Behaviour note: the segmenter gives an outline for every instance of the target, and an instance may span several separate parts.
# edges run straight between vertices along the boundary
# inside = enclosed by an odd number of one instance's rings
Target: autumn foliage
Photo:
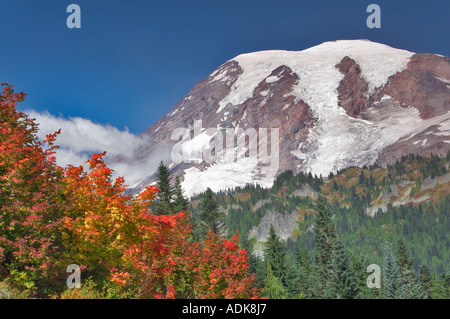
[[[63,170],[55,165],[54,148],[53,143],[57,133],[47,136],[47,140],[41,143],[37,138],[37,124],[25,114],[16,110],[15,105],[24,99],[25,93],[15,93],[10,85],[2,84],[3,88],[0,98],[1,109],[0,114],[0,278],[8,277],[28,289],[34,289],[38,284],[44,288],[58,277],[54,273],[60,273],[58,262],[61,251],[60,232],[62,225],[62,202],[61,193]]]
[[[15,106],[25,98],[24,93],[15,93],[10,85],[4,84],[0,99],[0,281],[6,280],[17,287],[27,289],[41,297],[58,295],[65,290],[66,267],[71,264],[79,264],[82,270],[82,278],[88,278],[99,291],[86,295],[104,297],[169,298],[257,298],[260,291],[254,288],[255,276],[248,276],[248,257],[246,251],[238,247],[238,234],[228,241],[210,232],[203,243],[193,242],[189,215],[185,211],[171,216],[151,214],[152,202],[157,195],[158,189],[151,185],[135,197],[123,195],[126,188],[124,178],[113,178],[113,173],[104,162],[104,153],[93,155],[86,163],[90,165],[87,171],[81,166],[57,167],[54,155],[57,132],[41,143],[36,136],[38,125],[25,114],[16,110]]]

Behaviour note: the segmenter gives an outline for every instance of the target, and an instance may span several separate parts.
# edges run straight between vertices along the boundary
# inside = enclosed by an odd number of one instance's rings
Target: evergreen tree
[[[358,292],[357,282],[357,278],[351,264],[351,260],[349,255],[344,249],[340,240],[335,240],[335,248],[333,253],[332,270],[331,280],[329,284],[329,289],[328,293],[332,298],[339,299],[354,299]]]
[[[403,240],[399,239],[397,243],[397,247],[396,258],[397,262],[400,272],[403,272],[407,270],[411,270],[412,268],[412,262],[410,256],[404,243]]]
[[[391,299],[395,299],[399,298],[401,285],[400,275],[399,270],[396,259],[393,254],[391,249],[391,245],[386,241],[384,254],[384,258],[383,281],[382,279],[383,285],[383,293],[386,298]]]
[[[359,178],[359,184],[363,185],[365,181],[365,177],[364,172],[365,171],[361,170]]]
[[[367,287],[367,277],[368,279],[367,267],[370,263],[364,258],[353,254],[351,257],[351,261],[352,267],[355,273],[357,281],[357,287],[358,293],[355,298],[360,299],[376,299],[380,297],[380,289],[372,288]]]
[[[268,273],[267,269],[267,262],[265,262],[260,258],[258,256],[258,261],[256,265],[256,279],[255,286],[259,288],[264,288],[265,284],[265,281]]]
[[[286,255],[284,250],[284,246],[277,235],[272,224],[271,225],[269,231],[269,236],[265,243],[265,247],[264,252],[265,259],[270,266],[275,276],[279,278],[286,289],[288,285],[287,278],[287,274],[288,268],[286,262]]]
[[[202,223],[203,230],[203,234],[205,234],[209,231],[212,230],[214,234],[218,235],[222,235],[224,229],[224,225],[221,219],[222,219],[224,214],[220,212],[217,207],[217,204],[215,200],[213,191],[208,187],[202,198],[200,205],[200,216]]]
[[[310,263],[306,247],[303,241],[299,241],[296,247],[295,257],[296,265],[300,268],[304,268],[308,273],[310,269]]]
[[[333,186],[332,187],[334,191],[337,191],[339,188],[337,184],[336,180],[333,180]]]
[[[432,294],[432,299],[450,299],[450,274],[441,273],[443,274],[439,275],[435,274],[433,277],[432,284],[432,289],[431,296]]]
[[[420,299],[424,298],[424,294],[419,283],[416,282],[416,278],[415,273],[413,270],[406,270],[401,277],[401,286],[399,292],[399,298],[404,299]]]
[[[416,275],[412,267],[412,263],[411,258],[403,241],[404,240],[399,239],[397,243],[397,251],[396,255],[397,265],[398,265],[401,284],[399,295],[400,298],[405,299],[415,299],[420,298],[423,294],[420,288],[420,284],[417,283],[416,279]]]
[[[302,291],[300,282],[301,278],[300,278],[298,270],[290,265],[292,264],[287,263],[287,267],[285,277],[285,284],[287,292],[289,298],[296,298],[305,297],[306,293]]]
[[[311,267],[306,248],[303,241],[299,241],[296,248],[295,257],[295,261],[297,269],[298,275],[298,279],[299,289],[301,296],[308,297],[310,296],[310,285],[309,281],[310,275],[310,269]]]
[[[154,201],[153,212],[156,215],[173,215],[174,209],[172,201],[173,197],[173,188],[171,185],[171,174],[167,166],[161,161],[157,169],[156,174],[156,187],[160,190],[157,197]]]
[[[267,263],[267,275],[264,282],[263,295],[268,298],[271,299],[283,299],[287,298],[287,292],[279,277],[275,276],[275,275],[270,264],[271,263]]]
[[[369,184],[371,187],[375,186],[375,181],[372,175],[370,175],[369,180]]]
[[[181,212],[185,212],[189,210],[189,206],[190,204],[188,199],[184,196],[183,191],[179,177],[177,176],[175,180],[174,189],[174,198],[173,205],[175,214],[176,213]]]
[[[314,282],[315,284],[313,288],[314,295],[318,297],[325,296],[325,292],[327,283],[330,282],[332,265],[334,243],[336,236],[335,226],[332,220],[332,217],[326,206],[325,200],[321,197],[319,197],[315,209],[316,213],[314,223],[314,238],[316,245],[314,258],[315,256]]]
[[[192,232],[192,240],[195,242],[202,242],[204,238],[204,228],[201,222],[197,216],[193,214],[190,215],[190,220]]]
[[[249,265],[248,270],[249,275],[256,274],[257,276],[258,268],[258,264],[261,262],[259,257],[258,257],[254,254],[254,250],[252,245],[250,241],[248,240],[247,236],[243,236],[242,243],[242,248],[246,250],[248,255],[248,261]]]
[[[432,280],[429,268],[425,265],[424,264],[419,267],[419,280],[421,287],[422,292],[423,290],[423,298],[425,299],[429,299],[431,298],[432,290]]]

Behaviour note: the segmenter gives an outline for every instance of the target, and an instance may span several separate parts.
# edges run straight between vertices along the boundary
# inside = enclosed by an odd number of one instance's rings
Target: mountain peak
[[[240,103],[249,96],[258,83],[268,75],[272,70],[281,65],[285,65],[294,71],[302,79],[311,75],[311,70],[324,74],[319,78],[305,80],[317,81],[321,82],[331,80],[336,84],[340,79],[341,75],[335,67],[346,55],[357,62],[362,71],[362,75],[368,83],[369,91],[373,92],[375,88],[384,85],[390,76],[405,69],[409,59],[414,53],[407,51],[393,48],[386,45],[366,40],[337,40],[323,43],[305,50],[299,51],[267,50],[239,55],[230,61],[236,61],[244,71],[236,85],[239,89],[241,98],[236,100]]]
[[[183,188],[191,195],[210,187],[215,191],[253,183],[270,186],[278,173],[288,169],[296,173],[301,171],[324,176],[350,166],[359,166],[391,162],[408,153],[416,153],[421,155],[446,153],[450,148],[450,111],[450,62],[448,58],[431,55],[422,55],[367,40],[338,40],[326,42],[302,51],[271,50],[242,54],[226,62],[193,88],[169,113],[147,130],[145,134],[149,139],[149,146],[141,151],[141,157],[148,158],[164,149],[173,149],[174,145],[183,150],[192,150],[196,155],[195,160],[172,163],[172,170],[183,179]],[[212,131],[229,130],[236,132],[240,130],[254,129],[258,135],[261,130],[279,130],[278,168],[270,171],[259,162],[260,156],[247,157],[240,162],[225,162],[205,163],[202,159],[202,154],[215,151],[210,142],[214,140]],[[187,141],[173,140],[173,131],[183,127],[190,137],[197,130],[197,135]],[[202,126],[196,130],[195,121],[200,121]],[[233,144],[232,149],[246,146]],[[151,176],[142,185],[151,182]]]
[[[375,51],[371,54],[379,54],[380,52],[393,51],[402,51],[411,55],[415,53],[405,50],[396,48],[380,43],[371,41],[367,39],[355,39],[351,40],[345,39],[339,40],[327,41],[309,48],[299,51],[277,50],[265,50],[246,53],[241,54],[228,61],[234,60],[238,61],[241,60],[254,59],[260,56],[260,58],[270,57],[274,55],[288,54],[306,53],[323,54],[327,51],[333,51],[341,53],[344,52],[353,52],[370,53],[370,51]]]

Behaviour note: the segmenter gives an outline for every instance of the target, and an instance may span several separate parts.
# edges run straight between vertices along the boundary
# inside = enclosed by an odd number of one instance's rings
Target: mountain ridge
[[[324,43],[302,51],[269,50],[242,54],[224,63],[198,84],[169,112],[141,135],[148,140],[148,144],[140,148],[135,158],[136,163],[150,157],[165,154],[165,161],[171,168],[174,174],[182,178],[184,188],[190,196],[209,187],[216,191],[255,182],[269,187],[278,173],[290,169],[296,172],[311,172],[324,175],[352,165],[389,164],[407,153],[428,154],[445,154],[450,148],[450,113],[450,63],[449,58],[431,54],[418,54],[365,40],[339,40]],[[225,133],[227,129],[240,130],[255,129],[260,136],[260,128],[279,129],[279,143],[278,170],[272,170],[259,162],[259,157],[242,156],[233,163],[196,161],[175,163],[170,155],[175,145],[182,146],[186,141],[179,142],[180,135],[173,139],[173,133],[178,127],[190,132],[189,146],[198,154],[214,154],[215,148],[209,144],[214,139],[207,129],[212,128]],[[143,178],[133,191],[138,192],[144,185],[154,182],[152,175]],[[201,120],[200,137],[192,138],[196,121]],[[248,146],[249,142],[233,144],[234,151]],[[269,150],[272,144],[269,138],[263,146]]]

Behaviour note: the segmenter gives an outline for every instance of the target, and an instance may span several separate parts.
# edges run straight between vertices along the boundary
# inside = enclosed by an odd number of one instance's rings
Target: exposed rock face
[[[136,162],[142,162],[151,157],[160,156],[183,181],[183,187],[190,196],[209,187],[216,191],[255,182],[269,187],[278,173],[289,169],[296,173],[302,171],[325,176],[329,173],[353,165],[358,166],[389,163],[408,153],[416,153],[421,155],[442,154],[450,151],[450,58],[429,54],[416,54],[364,40],[347,40],[326,43],[300,52],[276,51],[265,51],[240,55],[222,65],[204,80],[200,82],[165,116],[146,130],[143,135],[149,142],[139,150],[135,158]],[[213,143],[214,137],[208,133],[207,128],[213,128],[220,132],[254,129],[258,135],[258,143],[262,141],[261,129],[267,129],[267,141],[257,146],[258,154],[252,157],[248,149],[242,161],[208,163],[201,159],[202,152],[220,155]],[[185,145],[172,135],[176,128],[187,128],[191,134],[190,147],[199,151],[200,160],[172,163],[171,152],[175,145]],[[271,139],[274,128],[279,130],[279,150],[276,156],[277,164],[273,167],[261,160],[261,150],[266,148],[269,155],[276,141]],[[248,148],[251,138],[244,138],[242,143],[237,137],[230,149]],[[154,181],[154,176],[142,176],[142,183],[130,192],[137,192]],[[202,120],[202,129],[196,131],[201,135],[195,137],[195,120]]]
[[[360,66],[352,58],[344,57],[336,67],[345,75],[338,88],[339,96],[339,105],[344,108],[349,116],[356,117],[368,108],[380,103],[383,96],[389,96],[403,107],[413,107],[419,110],[420,119],[428,119],[446,115],[450,108],[450,97],[449,93],[450,83],[450,58],[430,54],[416,54],[411,57],[405,70],[389,77],[385,86],[378,88],[374,94],[369,94],[367,82],[362,78]],[[377,162],[383,164],[392,162],[401,158],[404,154],[413,153],[425,156],[446,154],[449,149],[448,144],[439,129],[439,125],[433,125],[416,134],[413,138],[401,140],[384,148],[380,153]]]
[[[265,243],[268,237],[271,225],[273,225],[275,231],[277,235],[281,240],[285,241],[292,236],[293,231],[298,227],[298,215],[297,211],[293,211],[284,215],[270,210],[268,210],[265,214],[261,221],[259,225],[252,228],[249,233],[248,238],[256,237],[257,243]],[[255,254],[262,256],[263,247],[260,245],[255,247]]]
[[[340,63],[336,65],[340,72],[344,74],[344,78],[340,83],[338,90],[339,94],[339,106],[345,109],[348,115],[354,117],[358,115],[370,105],[367,82],[361,77],[361,70],[358,64],[352,59],[347,56],[345,56]]]
[[[440,125],[433,125],[414,135],[400,140],[386,147],[380,151],[377,161],[378,164],[385,164],[394,162],[400,159],[403,155],[411,153],[417,154],[422,156],[439,155],[445,155],[449,150],[450,135],[446,130],[446,128],[450,123],[448,122],[444,122]],[[445,129],[441,131],[440,127]]]
[[[171,134],[175,128],[180,127],[193,126],[193,119],[202,119],[204,124],[211,124],[217,122],[216,113],[217,105],[231,90],[232,86],[243,71],[237,62],[233,61],[229,61],[217,69],[214,73],[204,80],[198,83],[171,111],[150,127],[142,134],[149,139],[148,146],[142,150],[141,157],[149,156],[156,147],[155,144],[166,144],[171,146],[175,143],[171,139]],[[152,141],[156,143],[149,143]]]
[[[258,200],[252,208],[252,211],[255,212],[260,208],[266,204],[270,203],[271,201],[270,199],[267,199],[263,200]]]
[[[442,57],[431,54],[417,54],[412,56],[407,66],[407,69],[390,77],[386,86],[382,89],[382,93],[387,94],[406,106],[412,106],[418,109],[422,119],[426,119],[445,114],[450,110],[450,98],[449,94],[450,74],[450,59],[447,57]]]
[[[231,88],[243,71],[237,62],[233,61],[228,61],[220,67],[207,78],[199,83],[167,114],[158,121],[152,125],[142,134],[148,141],[145,147],[142,147],[136,155],[136,161],[144,162],[148,157],[157,156],[168,165],[172,162],[170,154],[173,147],[176,142],[171,139],[172,132],[177,128],[193,127],[194,120],[202,119],[203,123],[202,127],[215,127],[217,119],[216,114],[217,105],[231,90]],[[154,182],[155,178],[154,174],[149,176],[143,176],[142,181],[138,186],[130,190],[131,194],[140,191],[146,186]],[[180,163],[174,167],[171,164],[171,170],[174,176],[178,176],[183,180],[184,170],[192,166],[192,164]]]
[[[435,188],[438,185],[446,184],[450,182],[450,173],[446,174],[446,175],[438,177],[434,179],[430,178],[426,178],[422,183],[421,189],[419,190],[423,191],[429,189]]]
[[[388,204],[392,205],[394,207],[411,203],[421,203],[427,201],[432,196],[433,190],[437,187],[448,188],[450,185],[450,173],[433,178],[428,177],[421,182],[421,186],[418,192],[420,195],[412,195],[412,188],[417,185],[417,181],[404,180],[396,184],[389,185],[389,187],[383,190],[379,197],[372,202],[373,205],[366,208],[366,213],[372,217],[379,213],[386,213]],[[426,190],[432,190],[427,194]]]
[[[420,118],[433,120],[432,119],[445,118],[450,110],[450,58],[429,54],[417,54],[412,56],[407,66],[407,69],[390,77],[385,87],[380,90],[381,94],[385,94],[390,96],[397,101],[404,107],[410,106],[419,110]],[[422,130],[405,137],[381,150],[377,162],[381,164],[389,163],[399,159],[405,154],[412,153],[427,156],[431,154],[438,155],[444,155],[449,151],[450,135],[448,131],[450,127],[449,121],[444,120],[434,125],[433,121],[430,121],[430,125]]]
[[[291,151],[296,149],[299,144],[307,140],[309,130],[315,125],[316,120],[312,115],[311,108],[302,100],[296,101],[296,97],[292,94],[293,88],[299,81],[299,77],[289,67],[282,65],[271,72],[267,78],[260,82],[253,92],[253,96],[239,107],[235,109],[233,116],[233,123],[237,123],[244,128],[279,128],[280,143],[279,172],[290,169],[298,172],[294,163],[299,165],[300,161],[291,154]],[[269,150],[272,146],[269,144]]]
[[[300,189],[295,190],[292,194],[293,195],[291,196],[316,198],[318,194],[317,193],[314,189],[312,189],[310,185],[306,184],[303,184]]]
[[[398,190],[399,192],[397,185],[393,184],[394,185],[390,185],[390,189],[388,190],[384,190],[383,195],[383,201],[387,203],[388,202],[389,202],[392,196],[397,196],[399,195]]]

